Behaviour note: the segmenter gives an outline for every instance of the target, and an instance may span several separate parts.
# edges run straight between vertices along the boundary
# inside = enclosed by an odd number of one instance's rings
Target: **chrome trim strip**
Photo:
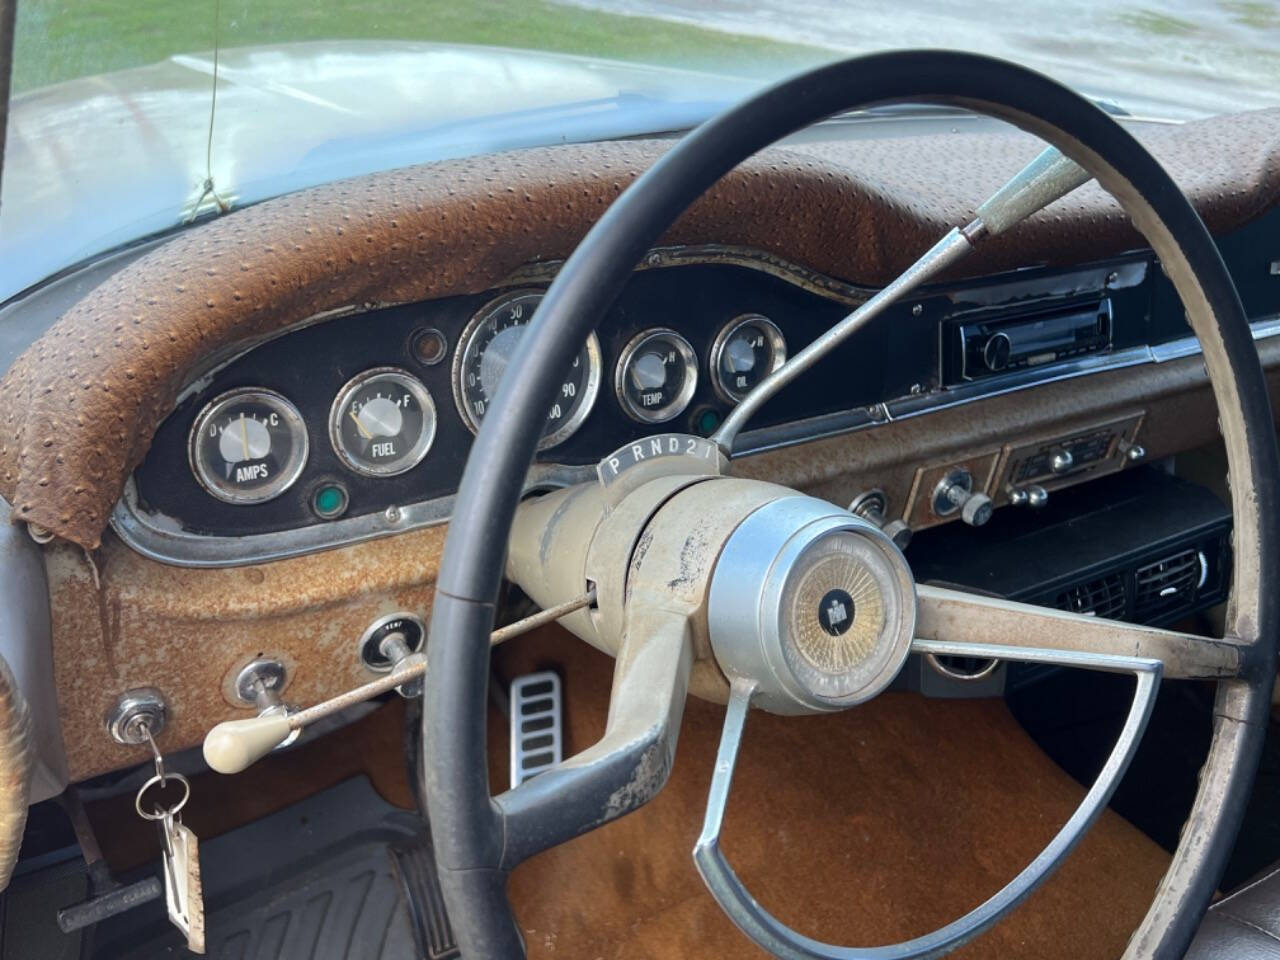
[[[1201,350],[1197,339],[1193,335],[1175,341],[1171,341],[1151,347],[1152,360],[1158,363],[1200,354]],[[1258,341],[1280,334],[1280,314],[1250,322],[1254,341]]]
[[[1161,363],[1201,354],[1199,344],[1194,335],[1154,346],[1139,346],[1067,360],[1049,367],[1025,369],[990,380],[981,380],[927,393],[914,394],[863,408],[829,414],[743,433],[735,447],[735,457],[763,453],[800,443],[829,438],[869,427],[953,408],[973,402],[1096,373],[1108,372],[1149,363]],[[1254,340],[1258,341],[1280,335],[1280,314],[1251,323]]]
[[[704,244],[698,245],[654,247],[636,267],[636,271],[693,265],[724,264],[755,270],[784,280],[806,291],[829,300],[852,306],[863,303],[876,293],[877,288],[847,283],[758,249],[728,245]],[[402,306],[413,301],[368,301],[343,305],[319,312],[287,326],[237,342],[204,359],[196,369],[196,375],[178,395],[175,405],[206,388],[217,373],[249,352],[264,344],[321,323],[355,314]],[[550,285],[565,261],[560,259],[525,264],[492,287],[507,296],[516,288],[532,285]]]
[[[144,512],[139,506],[136,485],[131,476],[111,516],[110,525],[123,541],[142,556],[163,563],[186,567],[215,568],[268,562],[353,544],[444,523],[451,515],[454,498],[450,496],[387,509],[376,513],[339,519],[284,531],[242,536],[212,536],[187,532],[168,516]],[[525,483],[525,493],[553,489],[594,480],[594,467],[536,464]]]
[[[637,271],[692,265],[722,264],[743,267],[774,276],[818,296],[852,306],[860,305],[874,295],[878,288],[847,283],[759,249],[729,245],[703,244],[699,245],[654,247],[636,267]],[[496,286],[500,289],[535,284],[550,284],[566,261],[559,259],[527,264],[519,268]]]
[[[869,427],[961,406],[966,404],[1085,375],[1125,368],[1155,361],[1150,349],[1144,346],[1068,360],[1049,368],[1026,369],[989,380],[980,380],[941,390],[911,395],[864,408],[824,415],[777,426],[762,428],[742,434],[735,448],[735,457],[767,452],[796,444],[840,435]]]
[[[110,518],[110,525],[128,546],[150,559],[177,566],[218,567],[260,563],[348,545],[445,522],[452,512],[452,496],[398,507],[398,521],[389,522],[384,513],[342,519],[281,532],[240,537],[217,537],[183,532],[172,519],[143,512],[138,505],[136,488],[131,477]],[[906,396],[870,406],[742,433],[735,448],[738,456],[757,454],[849,433],[902,419],[908,419],[1047,384],[1150,363],[1161,363],[1197,355],[1201,351],[1194,335],[1154,346],[1142,346],[1077,358],[1049,367],[1018,371],[991,381],[978,381],[943,390]],[[553,488],[593,479],[593,468],[540,463],[531,470],[525,490]],[[1251,323],[1255,341],[1280,336],[1280,314]]]

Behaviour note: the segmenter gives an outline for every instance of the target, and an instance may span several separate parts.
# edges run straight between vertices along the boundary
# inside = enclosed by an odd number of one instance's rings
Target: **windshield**
[[[687,129],[768,81],[848,54],[903,47],[949,47],[989,53],[1023,63],[1133,114],[1176,119],[1280,104],[1280,6],[1270,0],[1170,0],[1148,6],[1132,0],[985,0],[979,5],[943,0],[466,0],[213,0],[18,0],[13,85],[0,214],[0,301],[79,260],[201,217],[328,180],[464,154]]]
[[[577,54],[771,79],[843,55],[903,47],[947,47],[994,54],[1040,69],[1086,92],[1118,99],[1160,103],[1181,114],[1225,112],[1280,103],[1280,6],[1271,0],[1162,0],[1160,4],[1109,0],[985,0],[981,5],[929,0],[887,4],[880,0],[370,0],[355,5],[343,0],[214,0],[203,5],[182,0],[71,0],[19,0],[14,80],[15,93],[74,78],[153,63],[172,55],[212,49],[216,35],[223,46],[263,45],[326,39],[386,39],[491,45]]]

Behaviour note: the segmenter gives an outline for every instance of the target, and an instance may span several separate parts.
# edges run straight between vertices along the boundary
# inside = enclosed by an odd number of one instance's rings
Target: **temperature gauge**
[[[631,418],[644,423],[659,423],[671,420],[686,408],[696,389],[698,364],[693,348],[683,336],[668,328],[657,328],[642,332],[630,341],[622,352],[615,376],[615,385],[618,399]]]
[[[733,319],[719,334],[713,344],[709,360],[713,386],[717,394],[726,402],[737,403],[761,381],[785,362],[787,355],[786,342],[779,328],[769,319],[759,314],[748,314]]]
[[[434,440],[437,419],[435,405],[426,387],[415,377],[397,368],[383,367],[366,371],[349,381],[338,394],[330,411],[329,434],[335,451],[348,467],[360,474],[373,477],[387,477],[404,473],[422,461]]]
[[[196,418],[189,439],[189,460],[197,480],[210,494],[228,503],[245,504],[259,503],[277,497],[294,483],[305,466],[308,453],[308,438],[304,422],[296,407],[280,394],[260,388],[241,388],[221,395],[209,403]]]

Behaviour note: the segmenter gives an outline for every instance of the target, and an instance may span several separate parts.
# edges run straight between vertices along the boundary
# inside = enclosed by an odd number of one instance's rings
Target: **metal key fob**
[[[205,952],[204,912],[198,850],[198,840],[194,833],[171,813],[166,813],[159,822],[163,849],[163,874],[166,902],[170,920],[187,938],[188,949],[197,955]]]

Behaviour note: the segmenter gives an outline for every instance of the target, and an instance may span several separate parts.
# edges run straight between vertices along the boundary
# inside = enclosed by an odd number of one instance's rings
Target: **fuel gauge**
[[[250,387],[230,391],[217,397],[202,410],[194,423],[189,440],[189,461],[197,480],[210,494],[228,503],[249,504],[270,500],[286,490],[295,482],[305,465],[308,453],[308,440],[305,425],[296,407],[280,394],[260,388]]]
[[[734,319],[719,333],[712,347],[709,360],[713,386],[717,394],[726,402],[737,403],[760,382],[785,362],[787,355],[786,342],[779,328],[769,319],[759,314],[747,314]]]
[[[436,432],[436,408],[428,390],[417,378],[398,368],[382,367],[364,372],[347,383],[339,393],[331,409],[329,431],[335,452],[353,470],[366,476],[387,477],[404,473],[420,463],[430,448]]]

